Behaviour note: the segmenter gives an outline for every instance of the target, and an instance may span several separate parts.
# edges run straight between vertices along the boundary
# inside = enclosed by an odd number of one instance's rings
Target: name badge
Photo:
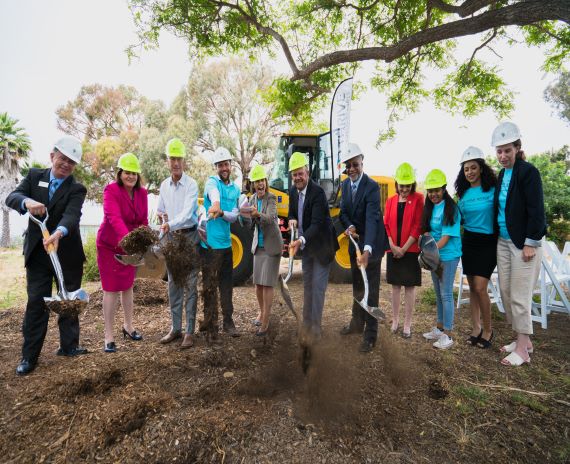
[[[49,187],[49,183],[44,181],[39,181],[38,186],[40,187],[47,188]]]

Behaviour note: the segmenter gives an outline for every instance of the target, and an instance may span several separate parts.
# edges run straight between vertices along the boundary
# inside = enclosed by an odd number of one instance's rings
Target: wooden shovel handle
[[[49,239],[50,235],[47,229],[42,230],[43,239]],[[55,249],[54,245],[50,243],[48,246],[48,253],[51,253],[55,251]]]

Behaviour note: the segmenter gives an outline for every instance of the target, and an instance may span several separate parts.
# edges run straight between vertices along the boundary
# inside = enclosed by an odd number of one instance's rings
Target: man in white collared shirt
[[[166,145],[167,162],[171,175],[161,183],[159,201],[157,212],[162,221],[161,230],[165,234],[173,232],[186,235],[189,240],[198,246],[199,238],[197,230],[198,218],[198,187],[196,181],[184,173],[186,151],[181,139],[173,138]],[[197,284],[199,267],[197,263],[191,271],[183,288],[177,285],[168,269],[169,300],[172,318],[172,326],[170,332],[159,341],[164,344],[172,342],[182,336],[182,318],[183,308],[186,308],[186,330],[180,349],[187,349],[193,346],[193,337],[197,307]]]

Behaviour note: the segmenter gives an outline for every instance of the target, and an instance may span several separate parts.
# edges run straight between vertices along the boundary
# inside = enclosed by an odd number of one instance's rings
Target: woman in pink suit
[[[135,155],[131,153],[126,153],[119,158],[116,181],[106,186],[103,195],[104,218],[98,232],[96,244],[97,248],[97,257],[103,292],[103,311],[105,326],[105,352],[116,352],[116,346],[114,341],[113,326],[115,311],[119,295],[124,312],[124,324],[122,330],[124,337],[133,340],[142,340],[142,335],[133,328],[133,285],[137,268],[130,266],[125,266],[114,259],[115,253],[124,254],[123,250],[119,247],[119,243],[124,236],[137,227],[148,224],[148,202],[146,189],[141,186],[140,165]]]

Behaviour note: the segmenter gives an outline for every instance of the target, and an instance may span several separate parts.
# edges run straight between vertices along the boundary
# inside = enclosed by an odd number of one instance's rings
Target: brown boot
[[[180,346],[180,349],[183,350],[191,348],[194,344],[193,338],[192,334],[188,334],[188,333],[184,335],[184,338]]]
[[[160,343],[163,344],[167,344],[179,338],[181,338],[181,332],[171,330],[167,335],[161,338]]]

